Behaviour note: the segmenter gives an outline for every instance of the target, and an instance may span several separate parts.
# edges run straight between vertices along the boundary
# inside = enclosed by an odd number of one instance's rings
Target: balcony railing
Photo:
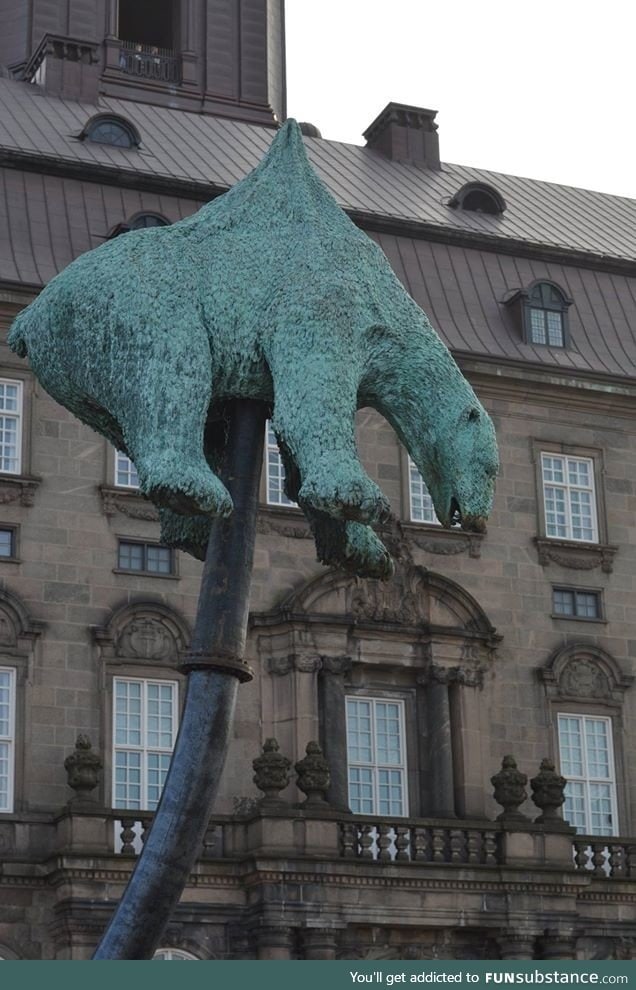
[[[630,838],[587,836],[577,835],[573,842],[574,860],[575,867],[579,870],[589,872],[593,877],[601,879],[636,879],[636,839]]]
[[[501,861],[499,837],[500,831],[497,825],[489,828],[468,823],[401,819],[386,820],[368,819],[357,816],[340,824],[341,855],[345,858],[383,862],[404,862],[442,864],[461,864],[481,866],[498,866]]]
[[[150,832],[153,818],[151,814],[132,815],[116,811],[112,813],[114,817],[114,850],[115,854],[135,856],[139,855],[146,839]],[[222,858],[224,854],[224,822],[210,823],[204,837],[201,858],[206,859]]]
[[[172,50],[126,41],[120,41],[119,68],[126,74],[166,83],[178,84],[180,80],[180,59]]]

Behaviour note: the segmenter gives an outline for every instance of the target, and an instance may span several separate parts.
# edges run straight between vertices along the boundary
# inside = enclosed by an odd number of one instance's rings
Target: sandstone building
[[[279,452],[268,434],[247,656],[257,677],[242,687],[234,735],[217,805],[196,870],[164,938],[163,958],[631,958],[636,914],[636,708],[632,669],[636,652],[636,428],[636,204],[626,199],[442,163],[434,111],[390,103],[367,128],[364,148],[331,142],[305,124],[308,156],[343,208],[383,248],[399,277],[432,320],[496,422],[502,462],[495,509],[484,536],[438,526],[421,479],[385,421],[365,409],[359,415],[359,444],[364,464],[390,498],[397,522],[389,535],[400,565],[390,584],[354,580],[318,565],[304,518],[285,498]],[[155,509],[137,493],[134,466],[48,398],[23,362],[1,344],[0,360],[0,957],[25,959],[88,958],[123,889],[158,798],[176,732],[184,682],[178,666],[195,613],[200,566],[188,556],[161,547]],[[77,255],[129,230],[177,221],[230,187],[258,162],[285,113],[283,0],[0,0],[0,324],[4,338],[14,315]],[[568,780],[565,829],[529,801],[501,821],[490,780],[510,753],[529,778],[548,757]],[[302,759],[308,742],[320,741],[330,768],[330,788],[307,802],[294,783],[266,801],[252,783],[252,763],[270,737],[293,763]]]

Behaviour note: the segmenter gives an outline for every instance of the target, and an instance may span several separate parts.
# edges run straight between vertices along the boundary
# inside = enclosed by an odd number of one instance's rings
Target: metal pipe
[[[181,895],[202,845],[226,756],[239,682],[250,679],[251,673],[243,658],[245,644],[266,411],[264,404],[250,400],[233,400],[228,406],[229,421],[225,465],[218,471],[234,500],[234,513],[226,520],[215,520],[208,545],[191,648],[185,657],[184,668],[189,671],[183,717],[163,792],[148,836],[124,895],[93,958],[97,960],[150,959],[158,946],[165,927]]]

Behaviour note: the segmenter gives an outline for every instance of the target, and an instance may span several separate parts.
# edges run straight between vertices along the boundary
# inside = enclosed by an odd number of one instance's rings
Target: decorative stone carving
[[[130,518],[151,521],[159,521],[159,513],[155,506],[139,492],[133,491],[127,492],[121,489],[108,486],[101,486],[100,491],[102,498],[102,507],[105,515],[112,516],[118,512]]]
[[[272,515],[265,515],[259,512],[256,528],[258,533],[265,535],[274,534],[294,539],[312,539],[312,534],[307,524],[304,520],[299,518],[297,521],[286,518],[277,518]]]
[[[445,530],[435,531],[416,532],[412,529],[408,529],[408,537],[413,544],[424,551],[437,555],[456,555],[467,552],[471,558],[480,558],[483,534],[470,534],[463,531],[457,533]]]
[[[116,656],[136,657],[146,660],[176,660],[177,654],[175,642],[170,632],[159,620],[151,618],[137,618],[130,622],[122,631],[117,641],[116,648]]]
[[[266,659],[266,668],[269,673],[274,676],[282,676],[287,674],[293,669],[294,661],[293,655],[270,657]]]
[[[295,768],[297,775],[297,787],[307,796],[303,806],[307,807],[319,805],[326,805],[326,793],[330,784],[330,775],[329,766],[318,743],[310,740],[306,747],[306,756],[295,764]]]
[[[14,479],[4,478],[0,482],[0,504],[9,504],[18,500],[23,507],[31,507],[34,503],[36,491],[41,482],[38,478],[19,477]]]
[[[0,642],[2,645],[15,646],[17,640],[15,627],[9,616],[0,608]]]
[[[497,816],[497,821],[529,821],[518,809],[528,797],[526,787],[528,780],[527,776],[518,770],[516,761],[513,756],[507,755],[503,757],[501,770],[490,779],[494,789],[494,799],[505,810]]]
[[[592,660],[587,658],[576,658],[567,663],[560,676],[559,685],[562,694],[576,696],[584,698],[607,698],[610,693],[609,683],[606,676]]]
[[[339,656],[321,656],[321,668],[324,673],[332,675],[343,675],[350,672],[352,665],[352,657],[345,655]]]
[[[611,573],[613,569],[613,559],[619,547],[611,545],[579,545],[566,541],[542,538],[536,538],[535,542],[537,546],[539,562],[542,566],[546,566],[551,562],[567,568],[579,570],[590,570],[600,567],[604,573]]]
[[[566,828],[570,826],[562,819],[561,807],[565,801],[565,788],[567,784],[567,780],[556,772],[554,764],[551,760],[544,758],[541,763],[538,775],[530,780],[530,784],[532,791],[532,800],[542,813],[535,821],[556,828]]]
[[[291,761],[279,752],[279,745],[276,739],[269,738],[264,742],[262,755],[253,760],[254,775],[253,781],[257,788],[264,793],[263,805],[275,806],[284,803],[278,796],[280,791],[284,790],[289,785]]]
[[[305,673],[315,673],[321,669],[322,665],[322,660],[320,656],[316,655],[299,654],[294,656],[293,660],[295,669],[300,672]]]
[[[78,734],[74,751],[65,759],[64,764],[68,779],[68,786],[75,791],[75,800],[82,799],[88,799],[92,797],[91,793],[99,784],[99,772],[103,767],[101,759],[92,749],[92,745],[88,736],[84,734]]]
[[[398,566],[392,580],[385,582],[370,580],[359,580],[353,590],[351,596],[350,610],[355,619],[391,623],[399,623],[413,626],[422,620],[421,608],[417,607],[422,595],[418,588],[420,577],[419,569],[408,566]]]

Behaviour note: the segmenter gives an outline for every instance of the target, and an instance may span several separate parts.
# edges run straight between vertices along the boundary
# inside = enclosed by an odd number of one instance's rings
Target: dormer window
[[[104,144],[120,148],[137,148],[140,144],[140,136],[136,129],[128,122],[122,118],[108,115],[100,115],[91,119],[85,127],[80,136],[82,140],[90,141],[95,143]]]
[[[136,230],[166,226],[172,222],[160,214],[148,212],[143,212],[135,215],[128,220],[119,223],[113,227],[107,236],[107,240],[113,239],[121,234]]]
[[[498,215],[504,212],[506,208],[506,204],[503,198],[495,188],[484,183],[473,182],[465,184],[452,198],[447,204],[452,208],[466,211],[492,215]]]
[[[530,343],[552,347],[562,348],[566,347],[567,311],[570,302],[556,285],[548,282],[540,282],[535,284],[529,289],[524,306],[524,325],[526,341]]]
[[[568,308],[573,302],[557,284],[546,281],[536,281],[526,289],[513,291],[503,303],[511,309],[521,330],[524,342],[529,344],[554,348],[566,348],[569,344],[568,319]]]

